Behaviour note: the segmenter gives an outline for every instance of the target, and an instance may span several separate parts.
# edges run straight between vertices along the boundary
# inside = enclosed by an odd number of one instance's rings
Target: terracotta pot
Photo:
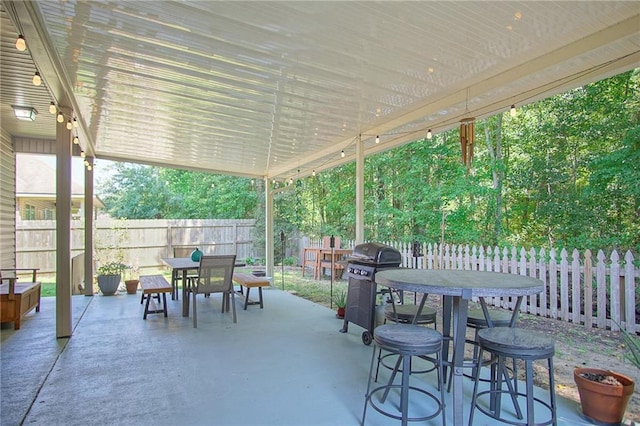
[[[336,317],[340,319],[343,319],[345,314],[345,307],[338,307],[337,310]]]
[[[630,378],[624,375],[612,371],[586,368],[576,368],[574,371],[574,379],[578,388],[583,414],[588,417],[599,422],[616,424],[622,422],[628,401],[634,390],[634,381]],[[623,386],[618,386],[602,383],[587,379],[581,376],[582,373],[588,373],[614,376]]]
[[[139,280],[135,279],[137,280],[126,280],[125,283],[127,294],[136,294],[138,286]]]

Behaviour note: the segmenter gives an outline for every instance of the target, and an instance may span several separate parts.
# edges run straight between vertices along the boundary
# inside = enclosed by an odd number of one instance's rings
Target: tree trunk
[[[497,244],[503,232],[502,219],[503,221],[503,199],[502,195],[505,176],[505,166],[502,151],[502,113],[485,120],[485,138],[489,155],[490,155],[494,194],[493,230],[492,235],[492,244]]]

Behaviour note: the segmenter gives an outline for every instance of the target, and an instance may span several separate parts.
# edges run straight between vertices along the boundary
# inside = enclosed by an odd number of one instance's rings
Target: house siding
[[[5,268],[16,268],[16,262],[15,251],[16,243],[16,223],[15,170],[16,164],[11,135],[5,131],[0,129],[0,234],[0,267]]]

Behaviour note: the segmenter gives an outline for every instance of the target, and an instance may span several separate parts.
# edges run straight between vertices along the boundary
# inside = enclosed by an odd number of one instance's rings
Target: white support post
[[[268,178],[264,178],[265,204],[265,252],[266,272],[267,276],[272,277],[274,276],[274,231],[273,202],[273,195]]]
[[[360,244],[364,242],[364,162],[364,145],[361,137],[359,137],[356,143],[356,204],[355,208],[356,226],[355,244]]]
[[[93,296],[93,239],[94,231],[93,222],[94,206],[93,202],[94,194],[93,165],[93,157],[85,157],[89,163],[91,170],[85,167],[84,179],[85,183],[85,191],[84,230],[84,296]]]
[[[71,225],[71,193],[72,171],[71,165],[72,153],[71,131],[67,129],[65,123],[56,123],[56,247],[56,338],[63,338],[70,337],[72,333],[71,298],[71,249],[70,245]],[[69,117],[70,111],[66,108],[65,114]]]

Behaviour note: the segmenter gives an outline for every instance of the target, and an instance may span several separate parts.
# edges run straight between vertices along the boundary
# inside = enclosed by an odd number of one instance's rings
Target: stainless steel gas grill
[[[365,345],[369,345],[372,341],[375,318],[376,299],[378,294],[375,279],[375,274],[380,271],[399,267],[402,260],[401,253],[392,247],[377,243],[364,243],[356,246],[347,264],[346,271],[348,282],[347,303],[344,320],[343,327],[340,331],[346,333],[350,322],[366,329],[362,334],[362,340]]]

